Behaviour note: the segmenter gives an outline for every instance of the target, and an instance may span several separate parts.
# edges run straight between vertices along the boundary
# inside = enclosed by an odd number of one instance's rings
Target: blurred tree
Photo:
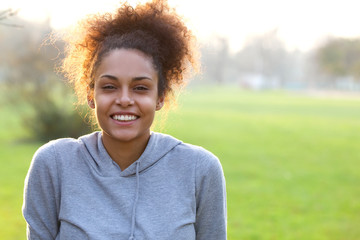
[[[316,57],[319,66],[321,70],[330,75],[337,77],[351,76],[356,79],[360,79],[360,39],[358,38],[353,39],[339,38],[335,38],[329,40],[322,46],[317,50]]]
[[[2,77],[1,84],[5,85],[7,91],[2,95],[7,99],[7,103],[12,104],[16,107],[19,114],[23,118],[24,126],[32,133],[35,138],[42,140],[47,140],[60,137],[76,137],[90,131],[90,127],[84,123],[82,119],[74,109],[72,103],[74,99],[73,95],[61,79],[54,71],[54,66],[57,61],[61,61],[62,55],[63,44],[60,40],[55,43],[49,36],[52,31],[49,24],[49,21],[37,24],[26,23],[23,28],[12,28],[0,29],[0,70]]]
[[[5,23],[4,21],[8,19],[10,17],[11,17],[15,16],[18,12],[20,10],[13,10],[10,8],[11,9],[1,10],[0,11],[0,25],[8,26],[13,27],[21,27],[21,26],[16,24],[10,23]]]
[[[225,37],[215,36],[209,44],[202,48],[202,63],[204,67],[204,77],[218,83],[235,83],[240,84],[245,87],[249,87],[253,84],[266,88],[289,87],[293,88],[294,86],[298,88],[307,85],[306,80],[307,71],[304,70],[308,67],[305,54],[299,51],[288,51],[285,46],[284,42],[279,38],[277,29],[261,34],[248,39],[242,48],[236,54],[230,51],[229,41]]]
[[[281,86],[289,77],[289,65],[292,61],[289,61],[290,55],[287,51],[284,44],[278,36],[277,33],[277,28],[262,35],[256,36],[252,38],[247,41],[242,49],[237,53],[235,57],[237,65],[239,72],[244,73],[258,74],[267,79],[275,79]]]
[[[207,79],[211,79],[219,84],[224,83],[226,78],[226,73],[231,63],[231,58],[229,50],[229,42],[227,38],[219,36],[215,36],[212,42],[208,45],[202,48],[202,61],[205,71],[205,75]]]

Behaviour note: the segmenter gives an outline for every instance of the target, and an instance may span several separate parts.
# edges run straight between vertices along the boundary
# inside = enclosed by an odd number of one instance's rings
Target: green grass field
[[[178,109],[170,112],[163,131],[190,143],[201,145],[215,153],[221,160],[227,181],[228,203],[228,239],[255,239],[357,240],[360,238],[360,98],[321,98],[283,92],[248,92],[233,88],[221,88],[198,88],[186,91],[180,98]],[[15,240],[25,239],[25,223],[21,214],[23,181],[33,153],[42,143],[23,141],[28,137],[19,124],[21,116],[16,115],[16,109],[10,109],[3,105],[0,109],[0,177],[0,239]]]

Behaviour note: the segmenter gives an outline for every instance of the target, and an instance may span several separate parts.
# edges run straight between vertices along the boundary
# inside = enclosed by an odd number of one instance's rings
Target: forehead
[[[110,74],[119,77],[136,77],[140,75],[148,76],[153,78],[157,78],[157,72],[154,67],[153,60],[152,58],[139,50],[133,49],[126,49],[122,48],[112,50],[104,56],[96,72],[97,77],[103,74]]]

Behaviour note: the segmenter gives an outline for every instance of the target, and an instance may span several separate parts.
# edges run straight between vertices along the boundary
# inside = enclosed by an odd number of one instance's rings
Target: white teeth
[[[137,119],[137,117],[133,115],[114,115],[112,118],[119,121],[131,121]]]

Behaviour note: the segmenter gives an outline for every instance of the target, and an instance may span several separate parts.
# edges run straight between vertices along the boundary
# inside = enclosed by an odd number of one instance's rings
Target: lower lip
[[[114,122],[116,124],[122,126],[129,126],[135,123],[137,119],[129,121],[119,121],[112,118],[111,118]]]

